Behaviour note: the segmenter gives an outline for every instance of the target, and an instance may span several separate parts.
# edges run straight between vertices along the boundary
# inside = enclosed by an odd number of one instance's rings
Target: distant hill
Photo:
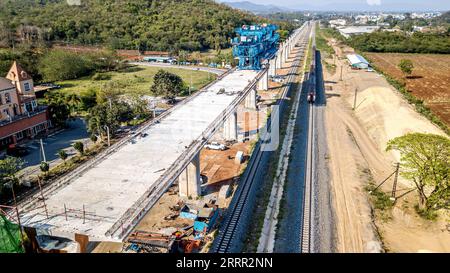
[[[266,14],[280,12],[291,11],[287,8],[280,7],[273,5],[267,5],[257,4],[247,1],[244,1],[240,2],[223,2],[223,3],[232,7],[238,9],[251,12],[257,14]]]
[[[260,23],[268,20],[249,13],[233,9],[226,5],[210,0],[129,0],[125,1],[109,0],[92,0],[68,1],[72,3],[82,3],[78,5],[69,5],[67,0],[0,0],[0,43],[12,35],[3,35],[7,33],[15,33],[17,41],[35,40],[52,41],[61,41],[73,44],[98,45],[105,45],[115,48],[167,51],[189,50],[189,51],[229,47],[229,39],[234,35],[234,28],[243,24]]]
[[[439,18],[439,20],[447,23],[450,24],[450,11],[443,13]]]

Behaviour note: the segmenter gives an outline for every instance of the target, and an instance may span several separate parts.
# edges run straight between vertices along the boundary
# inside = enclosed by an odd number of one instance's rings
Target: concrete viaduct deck
[[[281,46],[282,50],[262,71],[240,70],[232,70],[218,78],[216,81],[172,108],[155,120],[141,127],[132,136],[117,143],[91,161],[44,189],[45,207],[38,193],[20,204],[20,219],[23,226],[35,228],[40,233],[74,239],[75,234],[87,235],[91,241],[122,241],[176,179],[180,179],[180,192],[183,174],[189,176],[190,169],[194,169],[193,174],[199,179],[195,164],[199,151],[222,125],[231,139],[235,136],[235,114],[238,104],[250,97],[251,104],[255,98],[257,88],[267,89],[268,74],[272,74],[269,64],[277,66],[277,59],[283,59],[290,46],[291,40],[297,39],[300,31],[298,30]],[[194,193],[198,194],[194,188]]]

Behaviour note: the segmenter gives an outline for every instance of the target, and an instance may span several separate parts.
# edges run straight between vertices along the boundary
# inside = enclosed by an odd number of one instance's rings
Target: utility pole
[[[49,218],[47,207],[46,205],[44,196],[42,190],[40,179],[40,177],[38,177],[38,184],[41,197],[44,207],[47,219]]]
[[[110,147],[110,133],[109,126],[105,125],[105,127],[107,131],[107,137],[108,143],[108,147]]]
[[[342,75],[343,77],[343,65],[341,65],[340,79],[341,82],[343,80]]]
[[[190,81],[189,92],[189,97],[191,95],[192,83],[192,73],[191,71],[190,77]]]
[[[357,97],[357,90],[359,89],[355,88],[354,98],[353,109],[354,111],[356,107]]]
[[[43,157],[43,161],[46,162],[46,157],[44,148],[43,143],[42,137],[40,140],[41,152]]]
[[[399,170],[400,163],[396,163],[396,169],[394,179],[392,193],[392,197],[395,201],[396,195],[396,191],[398,178]]]

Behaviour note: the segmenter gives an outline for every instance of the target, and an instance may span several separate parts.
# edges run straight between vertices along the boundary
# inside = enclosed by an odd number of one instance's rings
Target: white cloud
[[[381,5],[381,0],[367,0],[367,4],[371,6],[377,5],[377,6]]]

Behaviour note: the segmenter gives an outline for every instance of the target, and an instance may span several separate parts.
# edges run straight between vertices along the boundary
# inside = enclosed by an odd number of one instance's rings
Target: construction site
[[[244,26],[236,30],[238,37],[233,41],[235,57],[240,59],[239,66],[229,71],[201,90],[171,108],[155,119],[142,125],[134,134],[119,141],[92,160],[43,188],[39,192],[20,202],[17,206],[4,208],[0,232],[7,233],[8,242],[2,242],[2,248],[14,249],[16,253],[25,251],[22,238],[26,237],[32,252],[56,252],[60,253],[83,252],[100,252],[105,253],[120,252],[175,253],[208,252],[235,192],[255,146],[260,139],[260,131],[265,129],[274,106],[279,102],[288,79],[290,68],[289,55],[303,30],[297,30],[286,40],[278,45],[279,35],[275,34],[276,26],[268,25]]]

